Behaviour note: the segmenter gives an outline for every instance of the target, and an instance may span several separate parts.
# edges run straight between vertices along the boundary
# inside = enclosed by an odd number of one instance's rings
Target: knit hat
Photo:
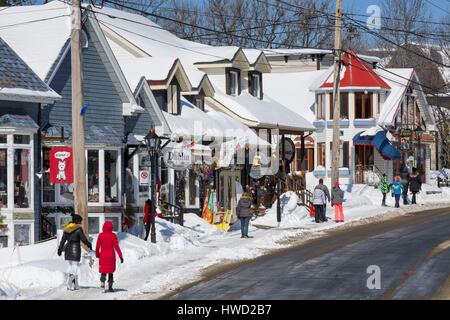
[[[401,178],[398,176],[396,176],[394,180],[397,181],[401,181]]]

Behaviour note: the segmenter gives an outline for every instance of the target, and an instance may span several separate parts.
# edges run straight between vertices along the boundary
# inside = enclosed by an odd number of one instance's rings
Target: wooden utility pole
[[[341,56],[341,32],[342,4],[342,0],[336,0],[336,10],[335,33],[335,54],[334,77],[333,94],[333,122],[332,165],[332,169],[331,186],[333,187],[337,181],[339,181],[340,140],[340,97],[339,84],[340,78]]]
[[[83,219],[83,230],[88,235],[88,219],[86,183],[85,145],[84,142],[84,116],[80,115],[83,104],[83,90],[82,67],[82,54],[80,36],[81,38],[81,11],[80,0],[72,0],[71,13],[71,65],[72,87],[72,139],[74,170],[74,209],[76,214],[80,215]]]

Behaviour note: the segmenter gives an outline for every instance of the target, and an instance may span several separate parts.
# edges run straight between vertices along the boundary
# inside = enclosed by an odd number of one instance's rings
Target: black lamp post
[[[148,219],[146,227],[146,235],[145,240],[147,240],[149,235],[150,223],[151,225],[151,242],[156,243],[155,217],[156,201],[155,191],[156,186],[156,182],[158,178],[158,158],[160,154],[161,150],[161,139],[156,133],[154,128],[150,128],[149,132],[145,138],[150,159],[151,163],[151,188],[150,192],[151,200],[151,219]]]

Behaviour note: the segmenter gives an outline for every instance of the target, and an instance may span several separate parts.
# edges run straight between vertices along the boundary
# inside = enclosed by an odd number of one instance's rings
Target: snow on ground
[[[241,239],[239,222],[233,225],[229,233],[222,233],[194,214],[186,214],[184,228],[157,218],[157,243],[153,244],[125,233],[118,233],[119,242],[124,254],[125,264],[118,263],[115,275],[115,293],[103,293],[99,288],[98,260],[96,259],[91,269],[88,265],[88,259],[83,258],[80,275],[81,291],[67,291],[65,287],[65,275],[66,263],[63,258],[56,255],[58,241],[54,240],[29,246],[0,249],[0,299],[153,299],[169,293],[179,287],[201,278],[206,268],[229,262],[255,258],[272,250],[286,247],[294,241],[298,242],[321,236],[327,230],[339,227],[349,227],[359,223],[366,223],[425,209],[435,207],[450,206],[450,188],[442,188],[440,194],[426,194],[427,191],[437,191],[436,187],[425,185],[418,197],[418,205],[403,206],[399,209],[393,208],[394,200],[389,194],[387,202],[390,207],[381,208],[381,193],[372,187],[355,185],[345,192],[344,212],[346,221],[343,225],[333,222],[334,215],[333,208],[327,206],[328,223],[316,224],[303,207],[296,205],[298,198],[294,193],[286,193],[281,197],[282,221],[279,227],[276,221],[276,205],[267,211],[266,215],[251,222],[250,231],[251,239]],[[91,236],[94,245],[97,236]],[[266,226],[259,229],[255,226]]]

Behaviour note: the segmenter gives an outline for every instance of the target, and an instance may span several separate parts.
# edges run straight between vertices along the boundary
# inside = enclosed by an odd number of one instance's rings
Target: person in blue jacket
[[[392,192],[392,195],[395,196],[395,207],[398,208],[400,207],[400,198],[403,192],[403,185],[402,185],[400,176],[396,176],[394,180],[394,182],[391,188]]]

